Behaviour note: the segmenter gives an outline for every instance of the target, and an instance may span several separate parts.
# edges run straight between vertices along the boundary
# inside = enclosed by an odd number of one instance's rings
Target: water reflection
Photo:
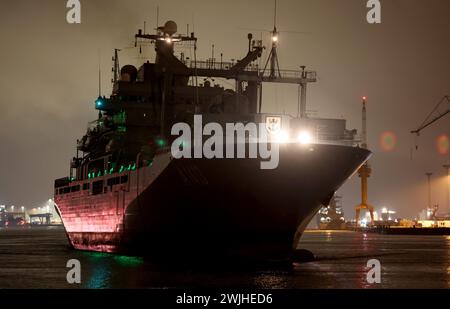
[[[178,265],[166,265],[162,267],[142,258],[98,253],[82,253],[83,265],[86,273],[84,288],[168,288],[253,287],[265,289],[304,288],[356,288],[360,289],[381,288],[450,288],[450,237],[438,236],[401,236],[346,232],[326,231],[305,234],[301,241],[301,248],[310,250],[319,258],[314,262],[295,265],[294,271],[276,271],[269,269],[257,271],[238,269],[224,265],[217,264],[215,269],[187,269]],[[371,258],[380,260],[382,269],[381,284],[371,284],[367,282],[367,263]]]
[[[254,278],[254,284],[257,288],[262,289],[284,289],[289,288],[288,279],[287,273],[284,273],[269,272],[265,273],[262,273],[258,275]]]
[[[111,272],[111,268],[105,263],[100,263],[96,265],[93,265],[91,273],[88,276],[88,280],[85,285],[84,288],[93,289],[101,289],[110,288],[110,281],[112,273]]]
[[[446,257],[447,271],[447,288],[450,288],[450,236],[448,236],[446,237],[447,251]]]
[[[82,273],[87,277],[82,280],[86,284],[82,287],[90,289],[100,289],[111,288],[115,286],[114,278],[122,277],[122,272],[128,268],[132,273],[137,271],[138,268],[144,266],[144,259],[139,257],[134,257],[95,252],[82,252],[83,267]]]
[[[98,253],[79,252],[69,249],[64,231],[34,230],[27,230],[0,232],[0,288],[92,288],[96,289],[111,288],[225,288],[247,287],[284,289],[311,288],[402,288],[406,289],[425,288],[450,288],[450,237],[440,236],[401,236],[329,231],[323,232],[307,232],[301,240],[300,247],[314,253],[318,258],[314,262],[295,265],[293,272],[270,267],[256,270],[211,262],[214,267],[209,269],[185,268],[176,264],[162,266],[141,258]],[[66,264],[69,259],[78,259],[81,263],[82,286],[69,285],[66,280],[67,271]],[[368,285],[366,278],[368,270],[366,266],[369,259],[380,259],[382,270],[382,283],[378,285]]]

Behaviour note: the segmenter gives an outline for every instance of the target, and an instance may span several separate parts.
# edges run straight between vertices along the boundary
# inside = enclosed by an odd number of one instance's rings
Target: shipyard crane
[[[361,180],[361,203],[355,207],[355,216],[356,226],[358,226],[358,222],[360,217],[361,210],[365,210],[369,211],[371,219],[371,224],[374,224],[374,207],[368,203],[368,178],[370,178],[372,172],[372,168],[368,162],[365,162],[358,171],[359,176]],[[362,142],[361,147],[364,149],[368,149],[367,132],[367,109],[366,107],[367,97],[364,96],[362,99],[363,108],[362,106]]]
[[[411,131],[412,134],[416,134],[418,137],[422,131],[438,121],[443,118],[448,114],[450,113],[450,95],[447,95],[442,98],[433,110],[423,122],[416,130]]]

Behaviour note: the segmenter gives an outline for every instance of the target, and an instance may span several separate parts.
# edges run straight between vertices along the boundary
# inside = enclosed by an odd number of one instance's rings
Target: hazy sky
[[[247,50],[246,28],[269,29],[273,26],[273,1],[265,0],[168,0],[162,1],[140,0],[82,0],[82,25],[68,25],[66,21],[66,0],[0,0],[0,204],[32,207],[53,196],[53,179],[67,176],[69,162],[75,151],[75,141],[85,133],[87,122],[97,118],[93,103],[98,94],[97,78],[100,53],[103,81],[103,94],[110,92],[112,49],[130,46],[137,31],[146,20],[149,28],[154,28],[156,21],[156,6],[160,5],[160,21],[175,20],[184,34],[188,23],[200,40],[198,58],[203,59],[210,56],[212,43],[218,53],[223,52],[225,60],[243,58]],[[320,116],[348,119],[348,128],[360,128],[360,96],[369,96],[369,144],[375,155],[371,161],[374,170],[369,186],[370,202],[378,209],[384,206],[396,209],[400,216],[415,216],[427,203],[426,171],[434,172],[433,202],[445,206],[446,201],[443,163],[450,163],[449,154],[439,155],[436,150],[436,138],[442,134],[450,135],[450,116],[423,133],[419,141],[419,148],[410,159],[410,150],[415,144],[409,131],[418,125],[444,95],[450,94],[450,0],[382,0],[382,25],[368,25],[365,19],[366,0],[279,0],[278,30],[303,31],[307,34],[281,34],[279,55],[281,68],[294,69],[303,64],[318,72],[319,83],[311,85],[308,96],[308,109]],[[266,89],[265,111],[293,113],[296,109],[297,88],[278,86]],[[353,206],[359,202],[359,179],[355,177],[341,189],[347,217],[354,217]],[[396,134],[399,142],[393,152],[384,152],[379,144],[379,137],[388,130]],[[138,62],[136,50],[127,49],[122,55],[121,64]],[[268,34],[263,34],[267,46]],[[257,38],[262,33],[253,32]]]

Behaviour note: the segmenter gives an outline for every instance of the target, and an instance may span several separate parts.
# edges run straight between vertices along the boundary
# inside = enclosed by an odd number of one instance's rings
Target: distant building
[[[412,220],[406,219],[399,219],[398,221],[398,225],[399,227],[408,228],[412,228],[417,226],[417,222]]]
[[[389,210],[385,208],[382,209],[381,220],[384,221],[394,221],[394,216],[395,218],[396,213],[395,211]]]
[[[434,221],[432,222],[441,221],[446,221],[450,220],[450,213],[443,213],[439,214],[438,212],[439,208],[439,205],[435,205],[434,207],[425,209],[420,212],[419,215],[419,221]]]
[[[450,228],[450,220],[419,220],[418,223],[419,227],[426,228]]]

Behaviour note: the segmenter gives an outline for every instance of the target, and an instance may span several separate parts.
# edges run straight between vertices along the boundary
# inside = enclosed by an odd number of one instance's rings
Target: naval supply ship
[[[264,50],[263,43],[248,34],[248,54],[238,61],[226,62],[213,58],[203,61],[197,59],[197,39],[194,33],[179,34],[176,23],[169,20],[152,35],[140,30],[135,36],[135,48],[147,43],[154,46],[155,60],[145,62],[138,68],[131,65],[119,66],[119,50],[115,50],[113,74],[113,91],[109,97],[98,97],[94,104],[99,118],[89,125],[88,131],[77,143],[77,154],[71,162],[69,176],[55,181],[55,203],[71,245],[74,249],[82,250],[161,257],[211,256],[215,255],[255,259],[288,259],[296,248],[303,231],[322,205],[328,205],[337,190],[370,157],[370,152],[359,147],[355,137],[357,130],[347,130],[345,119],[321,119],[308,117],[306,107],[307,86],[316,81],[316,73],[301,66],[299,70],[280,70],[277,53],[279,33],[275,26],[271,36],[271,50],[264,67],[258,65]],[[262,159],[238,159],[174,158],[170,147],[175,137],[171,135],[172,125],[182,122],[193,125],[194,115],[201,115],[204,122],[226,123],[263,124],[271,137],[271,143],[279,145],[279,164],[276,169],[260,169]],[[263,88],[267,83],[290,84],[299,86],[298,115],[263,113]],[[193,59],[177,53],[177,46],[192,48]],[[234,83],[235,87],[228,89],[216,81],[221,79]]]

